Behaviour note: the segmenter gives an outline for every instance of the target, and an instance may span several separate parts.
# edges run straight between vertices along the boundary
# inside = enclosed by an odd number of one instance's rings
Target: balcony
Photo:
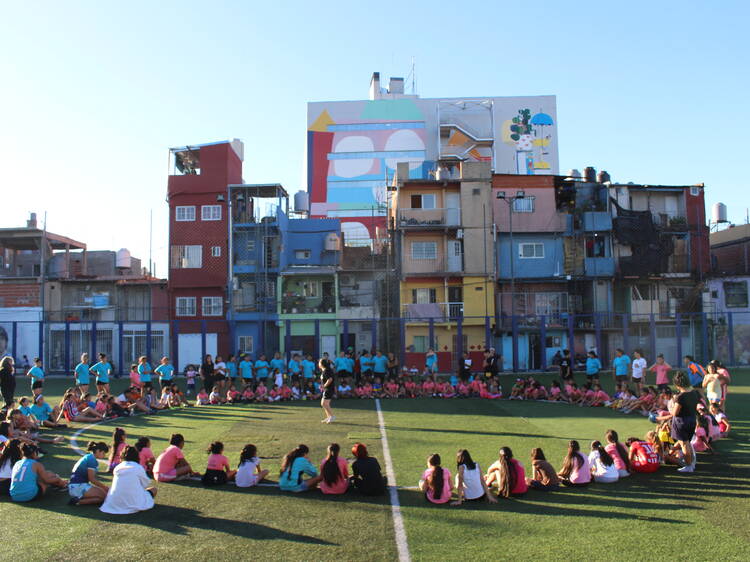
[[[233,291],[232,308],[235,313],[276,313],[276,297],[260,297],[250,296],[241,290]]]
[[[372,319],[378,316],[374,300],[374,295],[359,297],[355,295],[347,296],[341,295],[337,315],[337,319],[356,320]]]
[[[584,259],[585,275],[591,277],[610,277],[614,275],[615,267],[613,257],[588,257]]]
[[[458,228],[460,225],[460,208],[454,208],[452,209],[402,209],[398,211],[398,216],[397,227],[403,229],[413,229],[422,230],[450,228]]]
[[[405,275],[434,275],[436,274],[441,275],[455,273],[459,274],[463,271],[462,255],[458,255],[447,260],[441,256],[440,257],[424,259],[417,259],[407,256],[402,256],[402,273]]]
[[[281,301],[281,314],[319,314],[336,313],[335,297],[331,296],[323,297],[283,297]]]
[[[603,231],[612,231],[612,219],[610,213],[604,212],[589,211],[583,213],[583,230],[588,232]]]
[[[446,303],[430,303],[408,304],[402,305],[402,318],[411,322],[429,322],[430,318],[437,322],[446,322],[456,318],[463,317],[464,307],[464,302],[450,302]]]
[[[668,271],[664,273],[664,277],[690,277],[690,262],[688,254],[673,254],[668,257]]]

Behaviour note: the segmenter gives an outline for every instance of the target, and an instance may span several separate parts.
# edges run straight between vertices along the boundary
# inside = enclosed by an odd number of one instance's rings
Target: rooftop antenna
[[[416,95],[416,65],[415,58],[416,57],[412,56],[412,60],[411,69],[410,73],[407,79],[411,78],[411,83],[412,95]]]

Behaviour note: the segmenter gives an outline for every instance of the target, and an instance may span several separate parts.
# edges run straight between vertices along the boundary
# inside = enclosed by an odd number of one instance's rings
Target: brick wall
[[[12,282],[6,282],[0,283],[0,307],[7,308],[19,307],[40,306],[40,286],[35,280],[23,281],[15,280]]]

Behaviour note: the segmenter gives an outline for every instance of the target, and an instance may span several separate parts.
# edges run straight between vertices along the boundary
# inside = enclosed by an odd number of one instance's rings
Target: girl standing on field
[[[332,366],[330,360],[322,358],[319,362],[319,368],[321,372],[320,379],[321,391],[322,395],[321,400],[321,406],[326,417],[321,422],[329,424],[335,420],[331,406],[331,402],[333,398],[335,390],[335,384]]]
[[[648,370],[656,373],[656,383],[659,391],[663,391],[669,388],[669,382],[668,373],[672,368],[665,360],[663,354],[659,354],[656,359],[656,362]]]

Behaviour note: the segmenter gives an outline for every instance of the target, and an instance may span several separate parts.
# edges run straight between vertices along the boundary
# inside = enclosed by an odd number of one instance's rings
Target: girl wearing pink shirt
[[[669,388],[669,382],[668,373],[672,368],[665,360],[663,354],[658,354],[655,364],[650,367],[649,371],[656,373],[656,380],[657,388],[661,391]]]
[[[448,382],[444,382],[441,389],[441,394],[443,398],[454,398],[456,395],[454,387]]]
[[[335,443],[331,443],[328,447],[327,452],[327,456],[322,462],[320,466],[320,472],[322,479],[319,486],[322,493],[336,495],[344,494],[348,490],[349,482],[348,464],[345,459],[339,456],[340,448],[339,444]]]
[[[242,395],[242,400],[243,402],[248,403],[253,402],[255,398],[255,394],[251,386],[247,385],[244,389]]]
[[[432,397],[435,392],[435,384],[431,379],[426,379],[422,384],[422,395],[428,397]]]
[[[620,478],[629,476],[631,469],[628,450],[624,445],[619,442],[619,436],[615,430],[608,430],[605,435],[607,443],[605,447],[606,452],[612,457],[615,467],[618,471]]]
[[[567,486],[578,487],[587,486],[592,479],[588,457],[580,452],[580,446],[577,440],[570,440],[567,454],[564,459],[562,467],[558,474],[563,484]]]
[[[136,442],[135,447],[139,452],[139,462],[146,471],[147,473],[151,473],[156,459],[150,447],[151,445],[150,440],[146,437],[140,437]]]
[[[458,395],[463,398],[465,398],[469,396],[471,391],[471,387],[464,381],[460,381],[457,387]]]
[[[112,447],[110,447],[110,454],[108,471],[112,472],[114,469],[121,461],[122,452],[127,445],[126,440],[127,437],[124,429],[119,427],[114,430]]]
[[[425,497],[429,502],[439,504],[448,503],[451,498],[451,494],[453,487],[450,470],[441,467],[441,458],[439,454],[432,454],[427,460],[428,469],[423,472],[419,485],[420,490],[425,493]]]
[[[594,400],[595,396],[595,392],[592,387],[591,383],[585,383],[583,391],[580,398],[577,403],[580,407],[586,406],[590,406]]]
[[[259,402],[264,402],[268,401],[268,390],[264,383],[261,381],[257,387],[255,392],[256,396],[256,400]]]
[[[172,434],[170,441],[170,445],[159,456],[156,460],[153,470],[155,480],[162,482],[170,482],[187,478],[191,476],[200,476],[200,474],[193,471],[191,466],[186,460],[182,451],[184,444],[184,438],[182,434]]]
[[[700,415],[696,417],[696,427],[694,435],[691,440],[691,444],[695,452],[713,452],[708,435],[708,425],[704,416]]]
[[[486,475],[485,480],[488,487],[497,486],[497,494],[502,497],[509,498],[515,496],[520,496],[526,493],[528,489],[523,465],[517,460],[513,458],[512,450],[508,447],[502,447],[499,452],[499,457],[497,461],[490,466]]]
[[[386,397],[391,398],[398,398],[399,385],[392,379],[385,384],[385,393]]]
[[[594,407],[601,407],[605,405],[605,402],[609,402],[610,398],[602,389],[602,388],[599,384],[595,384],[594,389],[594,396],[592,401],[590,405]]]
[[[225,484],[229,481],[234,479],[236,471],[230,469],[229,461],[227,457],[223,455],[224,446],[222,442],[216,441],[210,444],[207,450],[209,454],[208,458],[206,471],[202,478],[203,485],[208,486]]]

